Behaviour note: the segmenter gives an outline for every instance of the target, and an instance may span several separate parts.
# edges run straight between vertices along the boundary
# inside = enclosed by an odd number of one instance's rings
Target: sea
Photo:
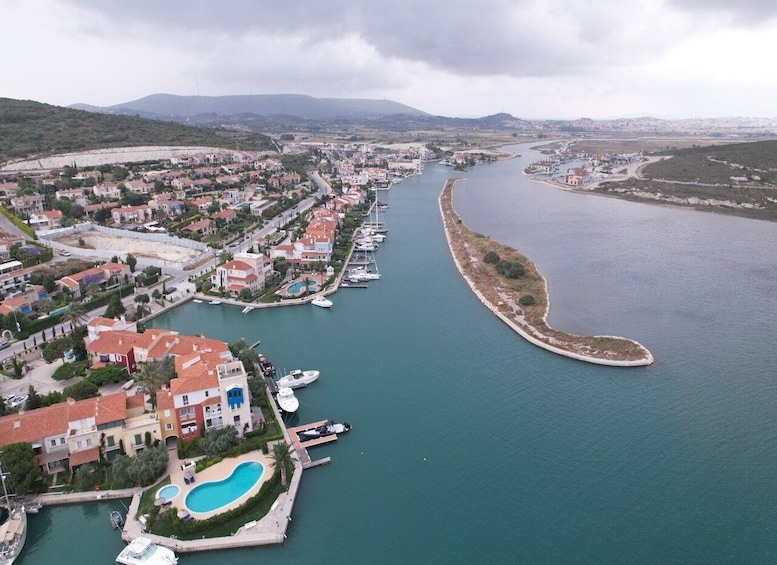
[[[365,288],[340,289],[328,311],[308,305],[241,312],[240,307],[190,303],[154,320],[152,325],[229,341],[261,342],[258,347],[279,369],[319,369],[320,380],[297,393],[301,403],[292,425],[327,419],[350,422],[352,430],[336,442],[312,449],[313,458],[331,457],[331,464],[305,471],[284,545],[180,556],[181,565],[219,562],[276,564],[559,563],[757,564],[777,560],[777,224],[561,190],[529,180],[521,171],[541,155],[528,143],[507,147],[519,157],[458,172],[431,162],[422,173],[377,194],[391,206],[384,215],[390,234],[375,255],[381,278]],[[454,208],[472,229],[516,248],[533,260],[549,281],[551,325],[571,333],[626,336],[646,345],[657,362],[645,368],[607,368],[560,357],[528,344],[480,304],[456,271],[445,240],[437,200],[446,178],[461,177],[454,190]],[[47,508],[29,518],[30,532],[20,565],[56,563],[111,564],[123,546],[107,515],[127,502],[117,501]]]

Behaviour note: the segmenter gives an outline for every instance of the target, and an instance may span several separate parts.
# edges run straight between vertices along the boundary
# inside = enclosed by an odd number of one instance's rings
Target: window
[[[173,429],[173,424],[168,422],[165,426],[165,429],[168,430],[168,431]]]
[[[56,447],[57,443],[55,439],[51,439],[50,442],[51,447]]]
[[[113,436],[108,436],[106,440],[106,443],[108,447],[113,447],[115,444],[115,440]]]
[[[185,404],[185,406],[189,404],[189,400],[188,395],[183,395],[182,400],[184,406]]]
[[[91,446],[92,443],[90,438],[88,438],[85,440],[85,444],[87,447]]]
[[[59,441],[60,445],[64,445],[66,442],[65,438],[63,436]]]
[[[240,423],[240,417],[241,416],[238,415],[234,416],[234,423],[235,427],[239,427]]]
[[[205,392],[205,396],[206,398],[209,397],[209,391],[206,390]]]
[[[164,416],[166,417],[170,417],[171,415],[170,411],[169,409],[164,411]]]
[[[135,433],[134,440],[135,445],[139,445],[142,443],[142,439],[141,434],[136,434]]]

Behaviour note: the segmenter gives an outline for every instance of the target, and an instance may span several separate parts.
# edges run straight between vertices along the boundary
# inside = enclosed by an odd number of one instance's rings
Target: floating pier
[[[317,466],[331,463],[331,458],[329,457],[317,460],[312,460],[306,448],[338,440],[337,435],[333,434],[326,436],[302,442],[298,436],[298,432],[321,426],[326,424],[327,420],[321,421],[299,426],[292,427],[287,429],[292,445],[297,453],[303,469],[308,469]]]

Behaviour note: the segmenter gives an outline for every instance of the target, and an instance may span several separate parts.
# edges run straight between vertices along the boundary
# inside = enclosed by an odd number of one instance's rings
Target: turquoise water
[[[332,464],[305,472],[284,546],[182,556],[187,565],[228,559],[236,565],[265,564],[524,563],[774,563],[777,559],[777,361],[775,307],[777,288],[777,224],[559,191],[524,179],[520,170],[535,158],[524,146],[521,159],[474,167],[455,188],[454,205],[470,227],[519,248],[535,261],[547,278],[551,293],[550,322],[565,331],[626,335],[648,346],[657,358],[653,367],[627,370],[594,366],[555,356],[521,340],[478,302],[453,267],[440,221],[437,196],[452,170],[429,163],[422,177],[410,177],[380,196],[392,206],[385,214],[392,242],[375,252],[383,274],[379,285],[337,292],[337,309],[326,310],[298,306],[254,311],[249,318],[236,309],[190,303],[155,320],[153,325],[229,340],[261,341],[261,350],[278,367],[306,366],[322,371],[317,386],[300,390],[296,424],[332,419],[351,422],[353,429],[336,442],[312,449],[313,458],[331,456]],[[23,554],[20,564],[57,562],[63,547],[73,547],[73,563],[110,564],[123,546],[111,530],[103,503],[50,509],[30,518],[32,555]]]
[[[287,289],[287,295],[297,295],[303,292],[305,287],[304,281],[299,281],[290,285]],[[316,283],[311,281],[308,287],[311,292],[315,292],[316,288]]]
[[[200,484],[190,491],[185,500],[186,507],[193,512],[209,512],[222,507],[238,499],[251,489],[261,477],[264,470],[263,465],[258,462],[246,461],[236,466],[230,476],[220,481],[213,481]]]
[[[157,498],[163,498],[169,500],[171,500],[177,496],[180,492],[180,487],[176,485],[167,485],[157,491]]]

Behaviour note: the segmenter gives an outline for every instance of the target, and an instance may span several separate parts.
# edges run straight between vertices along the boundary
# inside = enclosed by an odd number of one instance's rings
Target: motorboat
[[[201,304],[203,301],[199,299],[193,299],[192,301],[197,304]]]
[[[28,506],[24,506],[27,514],[37,514],[43,507],[42,503],[38,502]]]
[[[318,370],[293,370],[277,380],[275,384],[279,387],[287,387],[292,389],[304,387],[317,380],[320,374]]]
[[[116,558],[116,562],[125,565],[175,565],[178,559],[173,550],[156,544],[148,537],[140,536],[131,541],[120,553]]]
[[[331,308],[333,305],[332,301],[323,296],[318,295],[310,303],[314,305],[323,308]]]
[[[301,441],[323,437],[335,434],[340,434],[348,432],[351,428],[350,424],[346,422],[342,423],[338,423],[334,421],[328,420],[323,425],[296,432]]]
[[[121,528],[124,524],[124,520],[120,512],[116,510],[112,510],[110,513],[110,522],[114,530]]]
[[[212,300],[208,303],[212,305],[220,305],[221,303],[221,301],[219,300]]]
[[[27,529],[27,515],[25,506],[21,500],[8,493],[6,485],[7,474],[2,471],[2,467],[0,464],[0,479],[2,480],[3,498],[0,505],[7,517],[0,527],[0,565],[12,565],[21,552],[26,541]]]
[[[281,386],[278,390],[276,397],[279,406],[284,412],[293,413],[297,411],[299,407],[299,402],[292,389],[286,386]]]
[[[354,267],[348,271],[348,278],[351,280],[355,279],[363,282],[371,280],[376,280],[380,279],[380,273],[377,272],[375,273],[369,271],[363,267]]]
[[[262,354],[258,354],[258,359],[259,365],[262,372],[265,377],[269,377],[275,374],[276,370],[272,363]]]

